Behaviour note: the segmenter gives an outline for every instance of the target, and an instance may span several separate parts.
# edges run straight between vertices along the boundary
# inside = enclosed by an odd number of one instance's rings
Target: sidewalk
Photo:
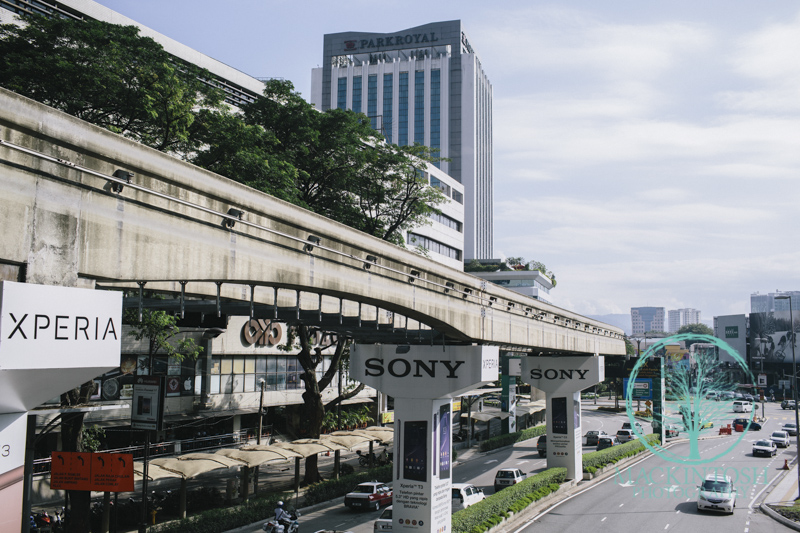
[[[764,503],[769,504],[792,502],[798,498],[798,466],[796,463],[789,471],[785,471],[781,480],[767,494],[764,499]]]

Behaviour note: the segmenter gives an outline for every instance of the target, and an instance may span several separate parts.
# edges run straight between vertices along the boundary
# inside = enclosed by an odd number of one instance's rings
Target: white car
[[[698,511],[708,510],[733,514],[735,507],[736,491],[733,487],[730,477],[711,474],[707,476],[702,485],[699,486],[697,505]]]
[[[457,483],[452,483],[452,511],[453,513],[466,508],[484,499],[485,497],[483,490],[471,484]]]
[[[392,531],[392,510],[393,506],[386,507],[378,519],[374,522],[373,529],[374,533],[378,533],[383,532]]]
[[[775,443],[771,440],[762,439],[754,443],[752,450],[753,456],[757,456],[762,455],[769,457],[775,456],[777,453],[777,447]]]
[[[781,429],[787,433],[791,436],[796,436],[798,432],[796,423],[786,423],[784,424],[783,424]]]
[[[775,446],[786,448],[790,446],[790,441],[789,434],[785,431],[775,431],[771,434],[770,439],[777,445]]]
[[[625,443],[634,440],[638,439],[638,436],[630,429],[622,429],[617,432],[616,437],[621,443]]]

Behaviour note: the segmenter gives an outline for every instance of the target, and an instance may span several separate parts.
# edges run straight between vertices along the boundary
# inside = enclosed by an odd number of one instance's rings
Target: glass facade
[[[386,141],[391,144],[392,142],[392,127],[393,123],[392,119],[393,107],[393,74],[384,74],[383,79],[383,103],[382,124]]]
[[[260,391],[259,380],[265,379],[265,391],[302,390],[304,386],[300,376],[304,372],[295,355],[235,355],[233,356],[212,357],[210,377],[211,394],[225,394]],[[317,378],[321,379],[324,372],[330,365],[330,359],[326,357],[317,369]]]
[[[353,88],[352,95],[351,108],[354,112],[358,113],[362,112],[362,76],[353,76]]]
[[[343,109],[343,110],[347,108],[347,77],[342,77],[338,79],[337,105],[337,109]]]
[[[398,122],[398,144],[402,146],[408,145],[408,100],[409,96],[408,92],[409,86],[409,72],[399,72],[399,89]]]
[[[430,104],[430,147],[434,153],[438,153],[441,147],[441,71],[435,68],[431,73]],[[433,164],[440,168],[440,161]]]
[[[377,110],[377,96],[378,91],[377,84],[377,75],[372,74],[368,76],[367,114],[370,119],[372,129],[377,129],[378,125]]]
[[[424,90],[425,72],[419,70],[415,71],[414,106],[415,104],[414,114],[414,143],[425,144],[425,127]]]

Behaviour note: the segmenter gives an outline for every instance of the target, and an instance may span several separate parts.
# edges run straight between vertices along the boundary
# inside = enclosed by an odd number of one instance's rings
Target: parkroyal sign
[[[568,393],[578,391],[594,385],[604,380],[605,374],[604,357],[587,356],[577,357],[564,356],[566,357],[528,357],[522,358],[522,380],[536,388],[546,392]]]
[[[474,346],[450,346],[356,345],[351,352],[350,376],[354,379],[394,397],[413,398],[451,398],[484,384],[492,382],[498,378],[499,364],[499,351],[498,347]]]
[[[117,365],[121,346],[122,292],[103,291],[2,281],[0,289],[0,370],[24,369],[61,368],[76,366],[89,367],[93,366],[104,367]]]

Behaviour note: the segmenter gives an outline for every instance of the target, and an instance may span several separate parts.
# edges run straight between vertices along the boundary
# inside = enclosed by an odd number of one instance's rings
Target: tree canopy
[[[25,19],[26,25],[0,25],[0,86],[160,150],[185,149],[190,140],[189,133],[197,105],[216,106],[222,99],[222,93],[201,80],[211,78],[209,73],[192,65],[180,64],[152,39],[140,36],[138,27],[116,25],[92,20],[80,21],[32,16]]]

